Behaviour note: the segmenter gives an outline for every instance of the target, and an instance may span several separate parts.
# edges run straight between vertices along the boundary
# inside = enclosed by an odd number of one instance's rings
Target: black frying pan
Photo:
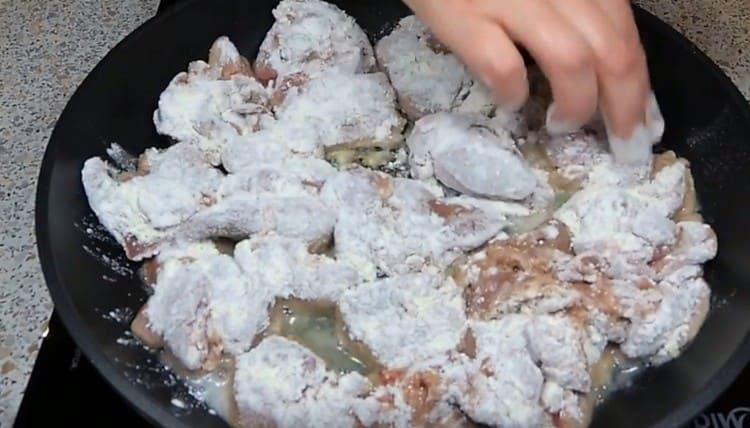
[[[192,0],[180,4],[144,24],[110,52],[82,83],[62,114],[53,133],[43,161],[37,194],[36,223],[38,246],[45,278],[60,317],[82,350],[114,388],[154,423],[172,426],[223,426],[223,422],[204,408],[193,407],[184,386],[161,368],[155,356],[138,346],[117,344],[128,329],[127,322],[107,315],[110,311],[137,310],[147,297],[134,273],[136,266],[126,261],[121,249],[105,234],[97,238],[83,231],[98,224],[88,207],[79,173],[85,158],[104,155],[107,145],[116,141],[133,154],[152,146],[164,146],[169,142],[157,135],[151,120],[158,96],[175,74],[185,69],[189,61],[205,57],[212,42],[220,35],[229,35],[243,54],[252,58],[272,21],[273,0]],[[685,422],[708,405],[731,382],[750,358],[750,143],[750,108],[726,76],[687,40],[653,16],[641,10],[635,10],[648,56],[654,85],[667,125],[662,149],[670,148],[691,161],[705,219],[717,230],[720,246],[717,259],[707,266],[707,278],[713,289],[712,309],[697,339],[679,359],[644,373],[633,386],[616,393],[595,411],[594,427],[647,426],[675,426]],[[375,38],[407,11],[398,0],[352,0],[336,2],[356,19]],[[176,397],[190,404],[188,409],[180,409],[169,402]]]

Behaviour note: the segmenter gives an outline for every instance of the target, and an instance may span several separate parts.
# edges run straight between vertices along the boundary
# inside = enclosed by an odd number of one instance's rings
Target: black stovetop
[[[115,392],[81,353],[55,314],[53,314],[49,326],[49,332],[43,342],[15,422],[15,427],[32,427],[47,426],[52,422],[63,425],[149,427],[149,423]],[[733,385],[707,410],[687,426],[698,428],[740,428],[746,425],[750,426],[750,367],[748,366]],[[182,0],[162,0],[157,13],[161,12]]]

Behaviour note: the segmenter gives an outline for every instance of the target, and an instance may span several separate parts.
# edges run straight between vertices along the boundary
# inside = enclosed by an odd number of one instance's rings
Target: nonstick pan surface
[[[107,381],[150,421],[167,426],[224,427],[224,422],[193,402],[181,382],[160,367],[158,359],[144,348],[127,343],[128,319],[148,297],[135,273],[137,266],[127,261],[120,248],[100,228],[89,208],[79,177],[84,160],[93,156],[105,156],[105,149],[114,141],[135,155],[152,146],[166,146],[169,142],[156,134],[151,118],[161,91],[192,60],[206,57],[210,45],[218,36],[228,35],[245,55],[252,58],[272,22],[271,11],[276,2],[271,0],[188,0],[150,20],[113,49],[82,83],[60,117],[43,160],[36,201],[36,228],[39,252],[44,274],[59,315],[79,346]],[[706,277],[713,290],[712,308],[698,337],[680,358],[642,374],[632,386],[615,393],[595,411],[594,427],[675,426],[685,422],[712,402],[732,381],[750,357],[750,107],[726,76],[687,40],[650,14],[635,10],[649,60],[653,84],[668,126],[660,149],[671,149],[690,161],[706,221],[716,229],[720,243],[718,257],[706,266]],[[352,0],[335,2],[358,20],[374,40],[409,11],[397,0]],[[188,404],[185,410],[173,404],[174,397]]]

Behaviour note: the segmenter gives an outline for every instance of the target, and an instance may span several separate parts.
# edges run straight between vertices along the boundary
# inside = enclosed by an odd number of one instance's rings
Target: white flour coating
[[[380,73],[349,75],[332,71],[301,86],[290,88],[283,101],[276,109],[276,117],[280,121],[310,128],[316,131],[325,148],[338,147],[356,148],[369,147],[392,148],[403,139],[401,133],[406,123],[396,110],[395,94],[385,75]]]
[[[603,163],[594,168],[583,188],[555,213],[555,218],[563,222],[571,230],[573,247],[576,253],[596,252],[600,254],[610,254],[614,257],[621,258],[629,263],[644,263],[651,260],[657,247],[674,244],[676,237],[676,225],[670,218],[681,204],[685,193],[685,165],[679,162],[660,171],[653,179],[642,182],[628,183],[611,164]]]
[[[149,301],[151,308],[145,309],[148,314],[150,330],[162,337],[170,350],[187,369],[199,369],[207,358],[209,351],[207,328],[209,312],[205,284],[199,282],[202,278],[192,275],[195,269],[191,269],[192,262],[185,265],[176,260],[171,263],[166,263],[161,268],[161,281],[156,282],[158,287]]]
[[[224,36],[220,36],[213,44],[209,51],[209,57],[208,62],[212,67],[220,69],[219,75],[225,77],[230,74],[230,69],[224,72],[223,67],[230,65],[235,65],[237,70],[231,70],[232,71],[240,71],[241,68],[244,73],[248,71],[244,66],[243,62],[246,61],[240,54],[238,50],[228,37]]]
[[[367,283],[344,293],[339,303],[343,318],[352,337],[367,344],[379,361],[391,367],[402,368],[440,358],[456,347],[463,334],[466,321],[460,291],[452,281],[440,275],[424,274],[411,274]]]
[[[125,248],[130,259],[138,260],[158,253],[162,247],[184,241],[197,241],[217,237],[244,239],[256,234],[273,232],[287,237],[300,239],[311,244],[327,242],[332,233],[336,214],[319,199],[318,192],[325,182],[337,171],[325,161],[313,158],[300,158],[288,159],[280,163],[255,164],[237,173],[225,176],[207,164],[197,148],[187,143],[179,143],[162,152],[152,149],[147,150],[142,162],[146,167],[145,175],[133,174],[125,181],[111,177],[116,173],[97,157],[87,161],[82,172],[83,180],[90,204],[100,220]]]
[[[568,226],[572,234],[573,248],[578,256],[572,260],[573,270],[561,264],[558,274],[563,279],[594,283],[602,273],[610,278],[616,319],[604,319],[602,327],[609,339],[621,344],[621,348],[627,356],[648,359],[655,363],[661,363],[676,357],[696,333],[708,310],[710,291],[702,276],[701,264],[714,257],[717,249],[715,234],[708,225],[694,221],[675,223],[672,217],[682,206],[686,192],[686,164],[678,161],[661,169],[652,179],[633,181],[633,177],[607,163],[596,166],[591,172],[583,189],[574,195],[555,215]]]
[[[406,370],[393,370],[384,375],[385,381],[376,387],[368,396],[356,402],[353,410],[361,423],[366,426],[410,427],[414,426],[427,427],[472,427],[465,415],[457,407],[455,397],[466,389],[466,371],[460,354],[454,353],[432,361],[432,364],[417,364]]]
[[[335,6],[327,2],[318,0],[284,0],[274,9],[273,14],[276,20],[260,47],[255,63],[256,69],[269,69],[275,71],[280,78],[300,71],[312,77],[316,77],[334,70],[343,74],[366,73],[375,68],[375,61],[372,48],[366,35],[353,19]]]
[[[565,178],[573,180],[585,180],[590,170],[596,165],[603,162],[608,162],[611,155],[607,152],[606,140],[602,140],[598,135],[581,132],[569,135],[549,137],[541,144],[551,162]]]
[[[563,388],[580,392],[589,392],[591,385],[587,357],[584,349],[584,345],[588,339],[585,332],[569,318],[564,316],[555,316],[541,315],[533,318],[526,328],[528,347],[532,356],[539,364],[547,380],[554,382]]]
[[[171,260],[177,260],[185,262],[194,261],[209,256],[219,255],[220,252],[215,243],[210,241],[201,241],[199,242],[188,242],[190,243],[180,242],[172,243],[162,246],[159,253],[154,259],[161,267]]]
[[[354,403],[353,410],[359,421],[365,426],[386,426],[396,428],[406,428],[411,427],[413,409],[406,402],[402,390],[396,386],[389,385],[378,387],[368,396]]]
[[[172,137],[178,141],[190,142],[200,148],[212,164],[219,165],[224,145],[234,137],[248,135],[271,124],[274,120],[269,108],[270,91],[251,76],[249,65],[244,69],[234,63],[242,60],[235,48],[227,38],[219,38],[212,49],[215,64],[198,61],[191,63],[188,72],[177,74],[159,98],[158,108],[154,113],[154,122],[158,133]]]
[[[221,173],[206,163],[202,155],[194,146],[183,143],[172,146],[166,150],[148,149],[144,154],[141,162],[146,169],[138,173],[131,173],[129,177],[124,177],[100,158],[91,158],[85,162],[82,172],[83,185],[91,207],[102,223],[125,249],[130,259],[139,260],[154,254],[159,243],[169,235],[171,229],[189,218],[204,207],[215,196],[222,179]]]
[[[491,203],[465,198],[458,200],[442,198],[442,192],[438,187],[416,180],[393,178],[386,174],[360,169],[340,173],[328,181],[322,191],[322,199],[337,212],[334,236],[336,258],[359,268],[364,278],[373,279],[377,268],[389,275],[398,275],[410,272],[418,272],[429,266],[445,268],[463,252],[478,247],[499,233],[507,223],[504,216],[497,210],[491,209]]]
[[[218,193],[219,198],[215,204],[198,213],[176,230],[175,235],[180,239],[199,240],[211,237],[223,237],[235,239],[244,239],[256,234],[275,233],[286,237],[298,239],[311,244],[327,241],[332,233],[335,220],[335,212],[325,205],[318,195],[318,190],[335,171],[330,165],[319,159],[294,159],[282,164],[260,164],[226,177]]]
[[[551,426],[549,416],[545,413],[540,401],[544,377],[529,351],[525,333],[525,328],[529,321],[528,317],[520,315],[509,315],[498,321],[484,322],[472,322],[470,326],[476,341],[476,357],[467,362],[468,386],[466,393],[458,396],[459,404],[464,412],[474,421],[495,426]]]
[[[710,289],[702,277],[703,272],[699,266],[689,265],[672,273],[659,282],[657,287],[661,295],[661,300],[654,311],[644,314],[637,314],[632,320],[632,324],[629,329],[627,338],[620,347],[626,355],[632,357],[647,357],[656,364],[676,358],[688,341],[692,339],[705,318],[709,305]]]
[[[466,68],[457,57],[448,51],[419,19],[412,15],[402,19],[394,30],[378,42],[375,49],[379,65],[388,76],[397,93],[400,107],[410,119],[415,120],[430,114],[449,111],[489,116],[495,114],[497,108],[490,91],[485,85],[471,76]]]
[[[257,347],[237,358],[234,388],[240,422],[244,426],[273,426],[281,428],[306,426],[323,428],[355,426],[355,419],[352,415],[352,408],[358,396],[365,395],[371,387],[367,379],[356,373],[338,375],[326,369],[324,361],[302,346],[292,341],[276,336],[272,336],[263,340]]]
[[[354,408],[355,413],[360,421],[366,426],[410,427],[414,426],[435,427],[471,427],[475,426],[458,407],[458,397],[466,393],[468,386],[467,369],[469,365],[467,356],[455,350],[435,358],[411,365],[408,369],[389,370],[380,376],[384,380],[364,399],[358,401]]]
[[[587,332],[566,316],[556,315],[518,315],[506,315],[498,321],[472,321],[469,325],[476,342],[476,357],[464,360],[468,386],[465,392],[456,396],[461,409],[475,421],[495,426],[551,426],[551,420],[544,410],[552,408],[568,419],[581,420],[582,415],[577,393],[589,391],[591,385],[589,360],[584,349],[591,340]]]
[[[211,355],[216,356],[223,350],[233,354],[238,354],[249,349],[255,335],[268,326],[270,306],[273,302],[273,296],[269,290],[258,287],[248,281],[232,257],[209,253],[196,259],[169,259],[161,265],[154,293],[147,303],[147,310],[150,329],[162,337],[173,354],[189,369],[200,369]]]
[[[409,160],[414,178],[425,179],[434,176],[445,185],[460,192],[488,198],[518,201],[531,197],[537,187],[543,187],[547,183],[542,183],[517,149],[513,140],[508,132],[495,126],[490,120],[478,115],[464,115],[443,113],[421,118],[415,125],[414,129],[406,141],[411,151]]]
[[[241,193],[245,193],[253,195],[310,196],[318,195],[320,189],[328,179],[336,175],[337,171],[327,162],[320,159],[310,158],[296,158],[287,160],[282,163],[263,163],[257,162],[238,172],[226,176],[221,185],[218,192],[219,199]]]
[[[716,235],[709,225],[695,221],[685,221],[677,223],[677,242],[672,250],[661,261],[657,263],[657,278],[662,278],[672,273],[680,268],[691,265],[698,266],[714,258],[717,254],[718,246]]]
[[[335,221],[335,214],[316,197],[310,196],[286,196],[258,195],[242,192],[226,197],[216,204],[198,213],[188,222],[179,227],[175,234],[182,239],[200,240],[212,237],[222,237],[234,239],[244,239],[256,234],[274,233],[287,237],[299,239],[311,244],[322,241],[327,241],[332,232]]]
[[[274,290],[275,297],[286,298],[295,297],[299,299],[336,301],[344,291],[358,284],[360,280],[357,271],[325,255],[311,254],[306,243],[302,241],[274,236],[263,236],[241,242],[236,246],[234,256],[249,280],[259,288]]]
[[[466,86],[471,84],[471,78],[462,63],[453,54],[435,51],[428,43],[434,38],[424,24],[412,15],[402,19],[394,30],[376,44],[376,53],[379,63],[387,74],[397,93],[401,108],[413,120],[432,113],[451,111],[457,103],[460,93]]]
[[[228,140],[222,152],[221,157],[222,164],[227,171],[234,173],[253,167],[259,163],[280,163],[287,162],[291,159],[304,158],[323,158],[323,147],[319,135],[314,131],[303,125],[285,122],[275,122],[273,125],[252,134],[240,137],[234,137]]]

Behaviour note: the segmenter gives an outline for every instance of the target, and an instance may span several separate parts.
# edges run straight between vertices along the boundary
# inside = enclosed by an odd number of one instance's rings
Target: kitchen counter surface
[[[36,180],[45,146],[57,118],[76,87],[101,58],[122,38],[155,13],[158,0],[0,0],[0,109],[0,249],[0,427],[10,427],[32,368],[52,307],[39,266],[33,231],[33,221]],[[734,81],[746,97],[750,97],[750,0],[640,0],[641,4],[685,34],[721,66]]]

